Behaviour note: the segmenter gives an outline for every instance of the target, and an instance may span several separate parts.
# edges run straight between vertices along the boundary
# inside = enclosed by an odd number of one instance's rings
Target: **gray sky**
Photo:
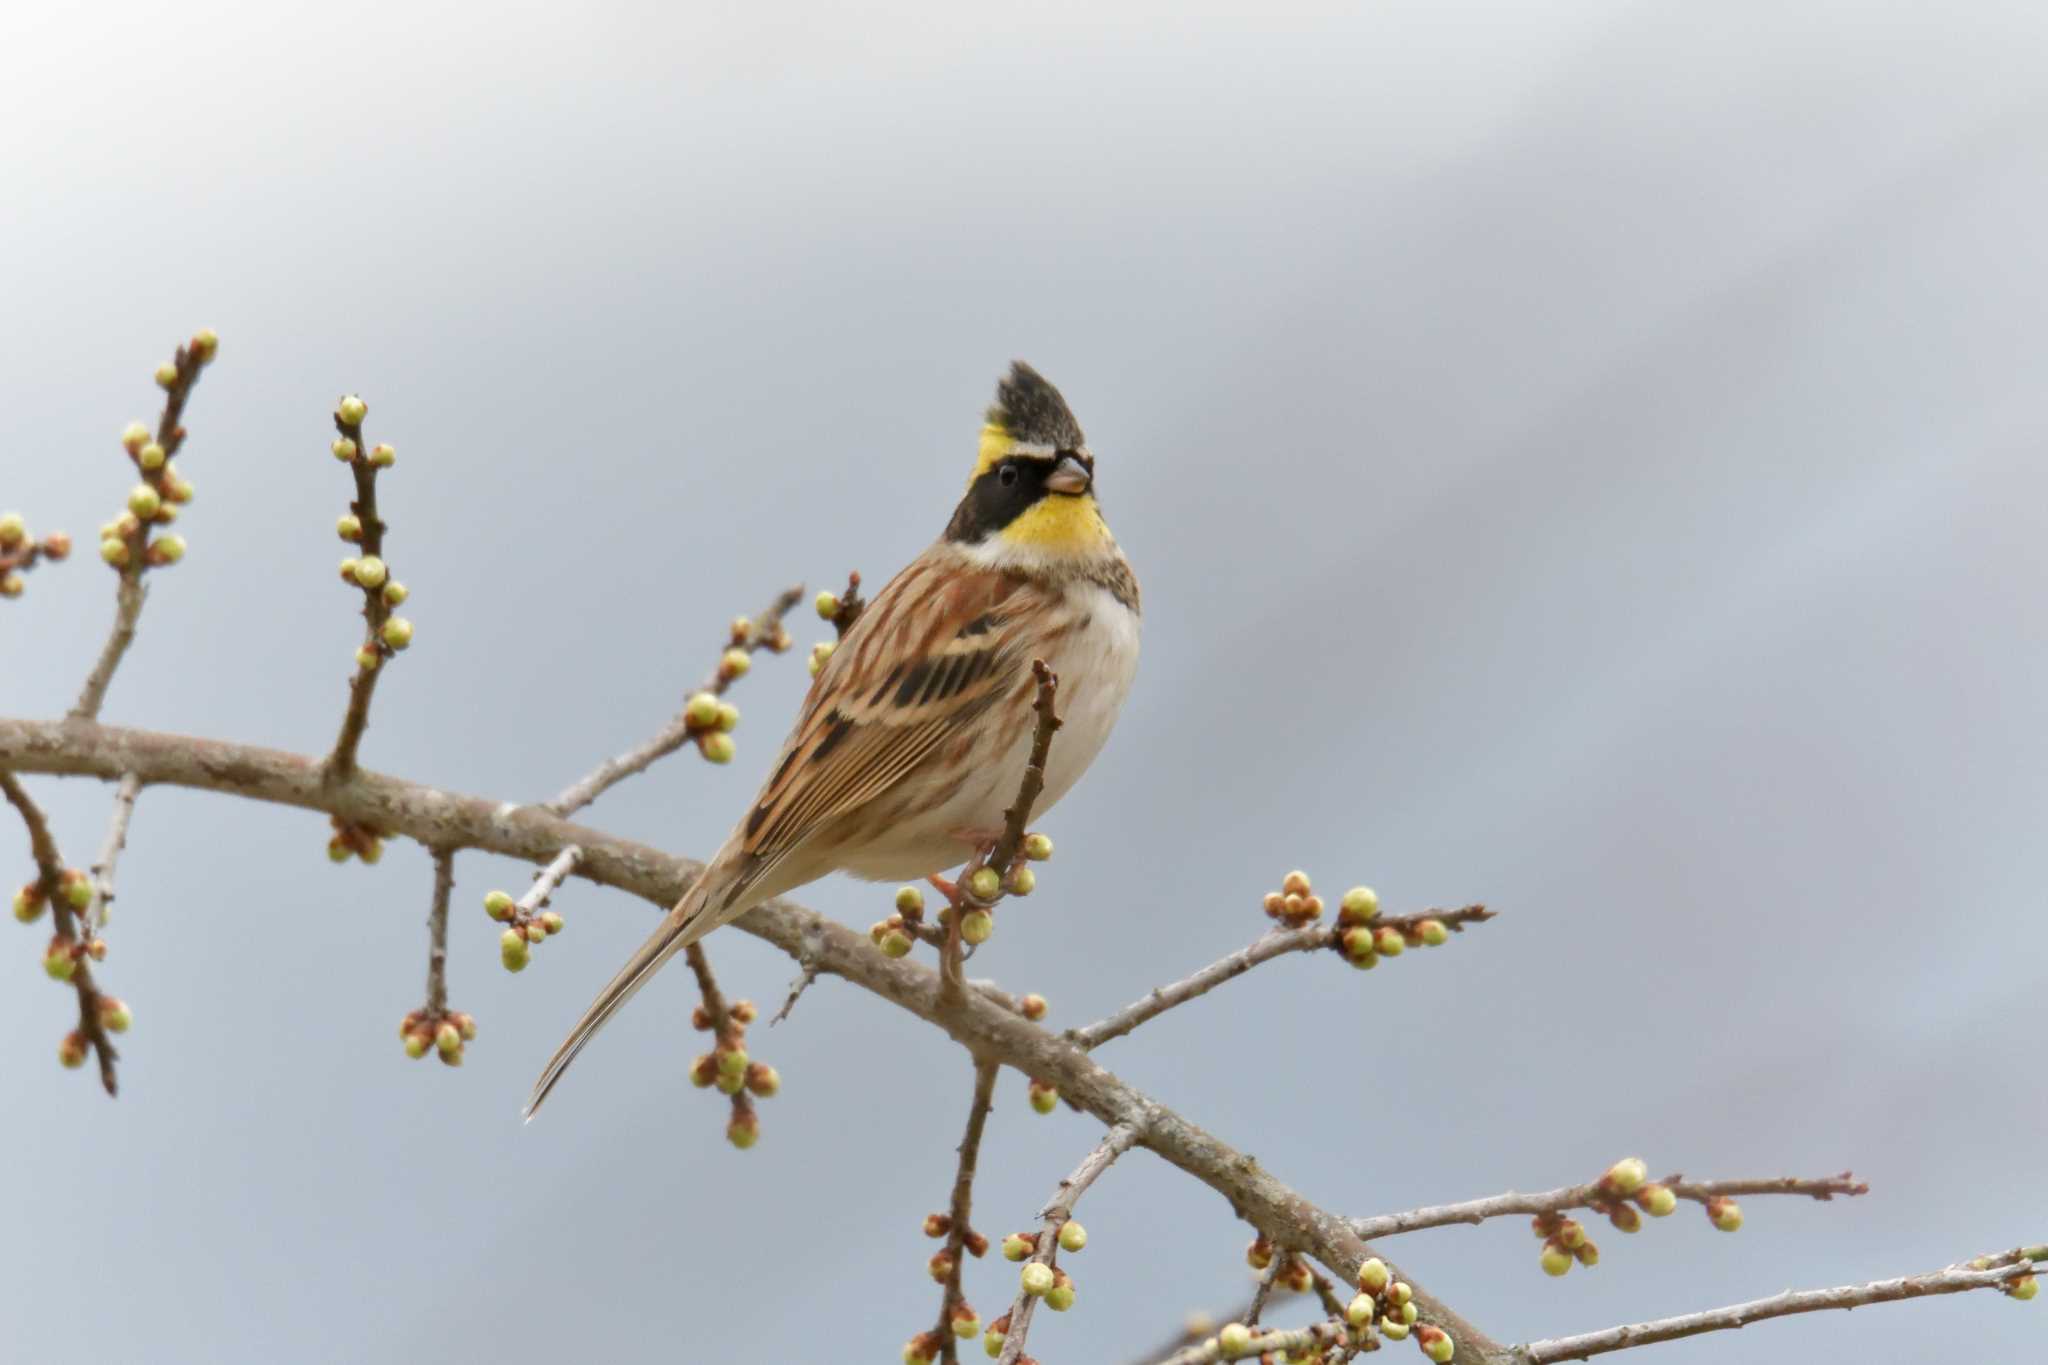
[[[332,740],[357,625],[332,577],[346,480],[325,452],[334,396],[356,389],[401,459],[383,494],[419,640],[381,687],[366,764],[470,791],[537,800],[660,724],[710,662],[724,621],[787,582],[887,577],[944,524],[996,373],[1022,355],[1062,385],[1093,440],[1109,515],[1146,586],[1146,657],[1130,711],[1092,776],[1044,823],[1062,852],[979,964],[1080,1024],[1261,930],[1257,896],[1297,864],[1332,889],[1369,880],[1394,910],[1485,899],[1504,916],[1450,948],[1361,977],[1325,960],[1282,962],[1105,1050],[1103,1060],[1331,1206],[1361,1213],[1588,1178],[1626,1152],[1699,1176],[1858,1171],[1877,1192],[1847,1205],[1750,1204],[1735,1238],[1688,1211],[1554,1283],[1520,1220],[1394,1243],[1429,1285],[1506,1340],[1940,1265],[2048,1233],[2036,1151],[2048,1108],[2032,1065],[2043,982],[2048,639],[2039,626],[2047,22],[2036,4],[1429,4],[1212,5],[518,6],[14,6],[0,22],[2,505],[85,537],[85,553],[0,612],[0,712],[52,715],[74,694],[112,609],[89,539],[126,487],[115,434],[151,409],[150,369],[197,325],[224,339],[190,414],[188,561],[161,578],[107,718],[316,751]],[[50,1060],[68,1009],[22,930],[4,968],[0,1357],[49,1361],[889,1359],[934,1309],[918,1221],[945,1198],[969,1070],[959,1051],[890,1008],[829,981],[752,1048],[786,1077],[752,1153],[725,1146],[722,1106],[686,1085],[688,974],[664,976],[602,1037],[535,1126],[516,1113],[539,1062],[652,917],[585,886],[559,899],[570,929],[509,978],[478,898],[524,871],[474,854],[459,860],[451,993],[483,1026],[461,1072],[403,1060],[393,1030],[420,997],[428,861],[403,845],[374,869],[329,867],[318,818],[160,790],[138,812],[105,977],[136,1009],[118,1104]],[[1113,1362],[1244,1289],[1243,1230],[1220,1200],[1140,1153],[1089,1195],[1078,1309],[1033,1331],[1041,1360]],[[1818,1318],[1655,1350],[1660,1362],[2040,1352],[2042,1312],[1986,1295]],[[680,758],[605,798],[597,823],[686,853],[708,853],[760,778],[805,681],[800,650],[745,679],[732,768]],[[1021,1226],[1098,1131],[1076,1114],[1037,1119],[1005,1076],[977,1203],[990,1233]],[[790,964],[736,933],[711,949],[730,991],[779,1000]],[[37,782],[80,863],[103,829],[103,789]],[[803,899],[864,925],[888,890],[832,880]],[[991,1317],[1015,1280],[997,1263],[969,1267],[968,1294]]]

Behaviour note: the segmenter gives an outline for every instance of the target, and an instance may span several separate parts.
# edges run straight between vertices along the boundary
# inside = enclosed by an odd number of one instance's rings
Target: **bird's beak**
[[[1088,492],[1092,482],[1092,472],[1073,455],[1069,454],[1061,457],[1045,481],[1045,488],[1049,491],[1074,497]]]

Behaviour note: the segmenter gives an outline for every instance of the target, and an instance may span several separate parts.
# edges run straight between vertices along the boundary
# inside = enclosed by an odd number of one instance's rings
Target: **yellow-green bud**
[[[1252,1336],[1250,1329],[1242,1323],[1233,1322],[1222,1328],[1217,1337],[1219,1351],[1224,1359],[1236,1359],[1248,1354],[1251,1348]]]
[[[100,551],[103,561],[116,568],[126,567],[130,560],[130,548],[124,540],[112,537],[101,540]]]
[[[1398,1341],[1406,1339],[1412,1330],[1407,1323],[1395,1315],[1383,1319],[1380,1325],[1380,1330],[1389,1340]]]
[[[1411,1302],[1413,1298],[1413,1287],[1406,1282],[1396,1280],[1392,1284],[1389,1291],[1389,1298],[1395,1305],[1405,1305]]]
[[[745,1050],[735,1048],[718,1053],[718,1067],[722,1074],[743,1077],[749,1065],[749,1059]]]
[[[1029,1258],[1035,1249],[1035,1241],[1021,1233],[1011,1233],[1004,1238],[1001,1244],[1001,1251],[1006,1259],[1015,1262],[1020,1262]]]
[[[902,958],[910,953],[914,945],[912,940],[901,928],[892,928],[884,933],[877,945],[884,956],[891,958]]]
[[[1029,866],[1018,866],[1010,872],[1005,887],[1008,894],[1020,897],[1028,896],[1035,890],[1036,880],[1034,871]]]
[[[181,561],[186,551],[186,544],[181,536],[174,534],[167,534],[157,537],[150,545],[152,561],[166,565],[175,564]]]
[[[1400,1305],[1398,1311],[1400,1319],[1407,1324],[1412,1325],[1419,1319],[1419,1307],[1412,1302],[1407,1302]]]
[[[136,451],[136,457],[141,468],[146,471],[156,471],[161,469],[166,461],[166,453],[162,445],[150,440]]]
[[[1644,1211],[1656,1217],[1662,1217],[1671,1214],[1677,1206],[1676,1196],[1667,1186],[1652,1183],[1644,1186],[1637,1192],[1636,1201]]]
[[[46,952],[43,964],[47,975],[56,981],[70,981],[75,974],[77,964],[69,941],[59,938],[52,941]]]
[[[540,944],[547,936],[547,930],[537,919],[524,925],[522,931],[530,944]]]
[[[1417,1340],[1427,1358],[1439,1365],[1447,1365],[1455,1356],[1455,1341],[1440,1329],[1432,1326],[1426,1326],[1417,1330]]]
[[[1039,1262],[1032,1262],[1024,1266],[1020,1274],[1020,1286],[1025,1294],[1034,1297],[1044,1296],[1052,1290],[1056,1281],[1055,1272],[1048,1266]]]
[[[956,1338],[963,1340],[971,1339],[982,1332],[982,1326],[979,1316],[963,1303],[956,1309],[951,1322],[951,1328]]]
[[[736,647],[727,650],[721,658],[720,673],[729,678],[737,678],[745,675],[751,667],[751,658],[746,650]]]
[[[811,676],[816,677],[822,670],[834,651],[835,645],[830,641],[821,641],[813,646],[808,665]]]
[[[1377,1257],[1371,1257],[1362,1263],[1357,1274],[1357,1282],[1361,1290],[1369,1294],[1376,1296],[1386,1289],[1390,1281],[1390,1273],[1385,1263]]]
[[[364,589],[378,589],[385,583],[388,573],[387,566],[378,556],[363,556],[355,562],[354,573],[355,581]]]
[[[492,890],[484,897],[483,904],[489,918],[501,921],[508,921],[513,918],[516,910],[516,900],[503,890]]]
[[[986,902],[995,899],[1001,889],[1001,878],[994,868],[984,866],[976,869],[968,879],[967,889],[975,899]]]
[[[994,923],[992,914],[982,908],[968,911],[963,917],[961,923],[961,938],[969,945],[978,945],[987,941],[993,934]]]
[[[729,1124],[726,1133],[729,1142],[737,1149],[746,1150],[755,1145],[759,1135],[758,1119],[750,1112],[744,1112],[735,1116]]]
[[[1077,1253],[1084,1248],[1088,1240],[1085,1228],[1076,1221],[1069,1220],[1060,1227],[1057,1239],[1062,1250],[1071,1253]]]
[[[72,1031],[60,1043],[58,1057],[61,1065],[68,1069],[76,1069],[82,1066],[87,1057],[88,1049],[87,1041],[83,1034],[77,1031]]]
[[[1074,1284],[1069,1277],[1062,1273],[1056,1273],[1054,1287],[1045,1294],[1044,1301],[1048,1309],[1057,1312],[1066,1312],[1072,1307],[1076,1296]]]
[[[210,361],[217,352],[219,340],[216,332],[209,327],[196,332],[192,339],[191,348],[194,354],[202,361]]]
[[[338,864],[348,861],[352,854],[352,850],[346,841],[337,836],[329,841],[327,851],[331,861]]]
[[[745,1073],[745,1084],[747,1089],[759,1098],[772,1098],[780,1092],[780,1074],[774,1067],[764,1063],[755,1062],[748,1066]]]
[[[386,582],[381,593],[384,603],[390,607],[396,607],[402,604],[409,596],[409,591],[404,584],[394,579]]]
[[[350,512],[342,515],[336,520],[336,534],[345,541],[354,542],[359,540],[362,532],[362,526],[358,517]]]
[[[1047,861],[1053,856],[1054,844],[1050,837],[1040,833],[1031,833],[1026,836],[1022,846],[1023,855],[1031,861]]]
[[[1598,1264],[1600,1257],[1599,1249],[1595,1243],[1590,1240],[1584,1240],[1573,1249],[1573,1253],[1580,1265],[1590,1268]]]
[[[138,484],[131,491],[127,500],[127,508],[138,518],[147,519],[153,517],[162,505],[160,496],[156,489],[147,484]]]
[[[719,698],[708,692],[698,692],[690,697],[685,708],[685,717],[690,728],[702,730],[715,728],[718,717]]]
[[[372,646],[364,645],[355,652],[354,659],[359,668],[366,670],[373,670],[380,666],[382,659],[382,654]]]
[[[1390,927],[1383,926],[1374,934],[1374,948],[1381,957],[1398,957],[1405,949],[1405,940],[1400,932]]]
[[[2024,1302],[2033,1300],[2038,1294],[2039,1288],[2036,1275],[2027,1274],[2016,1278],[2005,1286],[2005,1292],[2013,1299]]]
[[[125,1002],[113,997],[102,997],[99,1004],[101,1021],[108,1031],[119,1034],[127,1032],[132,1025],[132,1012]]]
[[[25,580],[20,573],[9,570],[0,574],[0,597],[11,598],[19,597],[25,589]]]
[[[530,947],[523,933],[515,928],[508,928],[501,937],[501,961],[507,970],[515,973],[524,970],[530,960]]]
[[[552,910],[548,910],[541,913],[535,921],[547,936],[552,936],[560,933],[565,926],[565,922],[560,913]]]
[[[1616,1162],[1606,1173],[1605,1183],[1618,1194],[1627,1195],[1634,1193],[1648,1179],[1648,1170],[1645,1162],[1634,1156]]]
[[[168,390],[174,387],[178,381],[178,368],[171,362],[164,362],[157,367],[154,373],[154,379],[158,386]]]
[[[443,1022],[436,1031],[435,1043],[439,1051],[445,1054],[452,1053],[460,1049],[463,1042],[460,1031],[453,1023]]]
[[[829,591],[821,591],[817,596],[814,603],[817,614],[822,619],[830,621],[837,615],[840,604],[836,594]]]
[[[464,1012],[459,1012],[450,1017],[458,1028],[461,1038],[465,1041],[470,1041],[476,1038],[478,1029],[474,1016]]]
[[[715,726],[721,732],[730,732],[736,729],[740,719],[740,712],[736,705],[721,700],[718,705]]]
[[[1356,886],[1347,891],[1341,900],[1341,909],[1353,917],[1362,920],[1370,919],[1377,915],[1379,910],[1379,900],[1375,891],[1368,886]]]
[[[1541,1250],[1540,1263],[1545,1273],[1553,1277],[1564,1276],[1571,1267],[1574,1259],[1571,1254],[1553,1243],[1546,1242]]]
[[[905,885],[896,892],[894,904],[899,913],[910,915],[920,914],[924,907],[925,901],[921,889],[913,885]]]
[[[334,439],[331,444],[330,449],[336,459],[345,462],[351,462],[357,457],[358,449],[356,442],[350,438],[343,436]]]
[[[703,734],[699,737],[698,746],[703,757],[711,762],[721,764],[729,762],[736,754],[736,745],[730,735],[720,730]]]
[[[350,557],[341,559],[338,568],[340,576],[344,581],[353,585],[355,572],[358,561],[354,558]]]
[[[1035,1022],[1043,1019],[1048,1012],[1049,1006],[1044,996],[1031,992],[1020,998],[1018,1002],[1019,1010],[1026,1019]]]
[[[382,641],[389,647],[395,650],[405,649],[412,643],[414,632],[413,624],[406,618],[393,616],[386,621],[381,632]]]
[[[337,408],[337,414],[344,423],[350,425],[359,425],[366,417],[367,407],[363,400],[358,396],[352,394],[341,398]]]
[[[17,921],[23,923],[32,923],[42,915],[45,905],[45,899],[38,885],[31,884],[18,889],[13,897],[12,906],[13,914]]]
[[[1056,1087],[1035,1080],[1030,1083],[1027,1093],[1030,1106],[1036,1113],[1043,1115],[1052,1113],[1058,1104],[1058,1092]]]
[[[142,422],[136,421],[130,423],[122,432],[121,443],[126,451],[135,456],[151,438],[149,430]]]
[[[1725,1232],[1735,1232],[1742,1226],[1743,1216],[1740,1206],[1732,1199],[1721,1198],[1708,1201],[1707,1211],[1716,1228]]]
[[[1449,935],[1448,929],[1442,921],[1432,918],[1423,920],[1418,927],[1419,936],[1426,946],[1440,946],[1447,942]]]
[[[1369,1326],[1374,1320],[1376,1305],[1375,1299],[1372,1295],[1362,1292],[1354,1296],[1347,1306],[1345,1316],[1347,1324],[1353,1328],[1363,1328]]]
[[[83,910],[90,904],[92,897],[91,883],[84,872],[75,868],[66,868],[60,876],[60,888],[69,906],[75,910]]]
[[[422,1058],[430,1048],[432,1041],[424,1031],[412,1031],[403,1035],[404,1051],[408,1057],[416,1060]]]
[[[395,450],[389,443],[379,443],[372,447],[369,456],[370,463],[375,467],[382,469],[387,469],[395,465]]]

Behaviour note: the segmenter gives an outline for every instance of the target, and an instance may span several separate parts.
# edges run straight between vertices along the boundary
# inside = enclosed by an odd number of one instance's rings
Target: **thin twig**
[[[18,811],[26,827],[37,871],[40,891],[52,913],[58,939],[81,949],[91,935],[82,933],[64,890],[65,864],[43,813],[11,771],[0,767],[0,792]],[[115,1063],[119,1057],[108,1035],[101,1006],[102,998],[85,957],[74,951],[71,981],[76,994],[80,1019],[78,1031],[96,1054],[102,1084],[109,1097],[118,1093]]]
[[[1111,1128],[1069,1176],[1063,1179],[1041,1214],[1043,1223],[1034,1252],[1027,1262],[1052,1265],[1058,1253],[1058,1229],[1071,1218],[1073,1207],[1083,1193],[1118,1158],[1138,1142],[1142,1132],[1136,1124],[1121,1123]],[[1015,1365],[1022,1353],[1037,1298],[1020,1290],[1011,1307],[999,1365]]]
[[[446,966],[448,917],[453,885],[453,851],[443,848],[432,851],[434,878],[428,926],[430,937],[426,994],[426,1011],[437,1021],[447,1014]]]
[[[1618,1196],[1598,1182],[1527,1194],[1510,1192],[1490,1197],[1352,1220],[1350,1225],[1361,1237],[1371,1239],[1455,1224],[1474,1224],[1503,1216],[1538,1215],[1614,1203]],[[1714,1181],[1687,1181],[1677,1174],[1658,1182],[1679,1198],[1704,1203],[1711,1199],[1744,1195],[1799,1195],[1819,1200],[1867,1194],[1870,1187],[1845,1171],[1839,1175],[1816,1179],[1784,1178]]]
[[[1256,1327],[1271,1294],[1279,1273],[1292,1254],[1283,1248],[1275,1248],[1265,1268],[1261,1273],[1252,1298],[1241,1321],[1248,1327]]]
[[[1194,999],[1265,962],[1290,953],[1339,948],[1344,929],[1334,926],[1319,926],[1300,929],[1275,929],[1235,952],[1172,984],[1155,988],[1145,996],[1095,1024],[1067,1031],[1065,1038],[1087,1051],[1126,1034],[1166,1011]],[[1453,932],[1494,917],[1495,913],[1478,904],[1454,910],[1434,910],[1414,915],[1376,918],[1372,923],[1406,933],[1426,920],[1436,920]]]
[[[373,663],[359,661],[350,682],[349,698],[339,734],[326,764],[333,778],[345,778],[355,770],[360,742],[367,728],[372,697],[388,656],[381,633],[392,612],[383,591],[389,579],[372,586],[363,585],[365,632],[363,648],[373,657]],[[361,419],[350,421],[338,407],[332,419],[342,438],[353,443],[355,454],[349,462],[356,492],[350,508],[360,527],[357,539],[362,558],[383,559],[383,538],[388,525],[379,516],[376,497],[377,467],[364,443]]]
[[[142,576],[151,565],[146,550],[150,525],[138,522],[136,529],[121,536],[129,552],[117,570],[116,615],[108,637],[69,714],[73,720],[92,721],[98,717],[111,681],[133,640],[147,595]],[[190,345],[178,347],[172,363],[176,377],[165,389],[165,398],[153,442],[164,451],[164,460],[155,470],[141,470],[141,478],[161,495],[166,491],[166,477],[187,433],[181,422],[185,404],[214,353],[210,339],[204,347],[197,342],[212,335],[205,332]]]
[[[618,782],[642,772],[662,758],[680,749],[700,732],[691,724],[685,707],[653,738],[622,754],[609,759],[545,804],[543,809],[564,818],[589,805]],[[788,637],[782,626],[782,617],[803,597],[802,584],[781,592],[766,610],[749,621],[745,638],[728,644],[727,649],[738,648],[752,654],[764,648],[777,652],[788,646]],[[722,697],[736,676],[718,667],[698,690]]]
[[[115,897],[114,878],[117,860],[125,845],[135,806],[142,784],[134,773],[124,775],[117,786],[107,832],[98,855],[90,870],[94,896],[84,915],[85,924],[95,933],[106,925],[111,904]]]
[[[741,1029],[719,987],[701,942],[692,942],[685,950],[686,959],[696,979],[702,1000],[702,1007],[714,1039],[722,1046],[739,1047],[741,1043]],[[749,1091],[743,1085],[731,1093],[731,1124],[754,1126],[757,1122]]]
[[[516,903],[516,916],[521,922],[545,908],[562,884],[575,870],[584,855],[580,846],[572,844],[566,847],[536,875],[532,884]]]
[[[1313,1346],[1327,1346],[1342,1340],[1343,1330],[1331,1322],[1319,1322],[1304,1328],[1270,1331],[1254,1334],[1248,1351],[1236,1358],[1243,1359],[1278,1358],[1279,1354]],[[1216,1338],[1212,1337],[1169,1356],[1159,1365],[1201,1365],[1225,1359]]]
[[[1715,1331],[1733,1329],[1777,1317],[1827,1310],[1845,1310],[1881,1303],[2003,1286],[2047,1266],[2035,1264],[2048,1260],[2048,1247],[2033,1247],[1982,1270],[1963,1264],[1924,1274],[1824,1289],[1793,1291],[1730,1306],[1521,1345],[1512,1349],[1509,1358],[1518,1365],[1548,1365]]]
[[[958,1365],[958,1339],[952,1328],[955,1310],[965,1303],[961,1290],[963,1256],[975,1235],[971,1227],[972,1196],[979,1151],[1000,1066],[995,1060],[975,1059],[973,1091],[964,1135],[957,1149],[957,1167],[947,1214],[948,1226],[943,1253],[949,1258],[935,1332],[941,1343],[941,1359],[945,1365]],[[987,1242],[983,1238],[978,1244],[985,1251]]]
[[[820,971],[820,955],[823,945],[817,934],[805,933],[796,956],[802,971],[792,982],[785,1000],[774,1016],[768,1021],[771,1027],[783,1021],[790,1015],[802,994],[814,983]]]

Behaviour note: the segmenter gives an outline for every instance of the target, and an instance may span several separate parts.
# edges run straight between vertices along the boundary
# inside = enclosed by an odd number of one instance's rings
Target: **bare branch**
[[[96,721],[113,677],[133,640],[146,597],[143,576],[147,569],[175,561],[183,552],[183,541],[170,535],[152,547],[149,541],[150,524],[174,518],[177,504],[188,500],[191,489],[177,477],[171,461],[179,452],[187,432],[180,422],[186,402],[216,350],[217,339],[207,330],[177,349],[173,361],[159,370],[158,379],[166,394],[153,441],[138,427],[131,429],[136,439],[123,441],[129,456],[160,506],[155,510],[135,505],[119,520],[118,551],[102,553],[117,571],[116,614],[110,633],[69,714],[75,720]]]
[[[1925,1274],[1825,1289],[1794,1291],[1720,1308],[1513,1347],[1507,1358],[1517,1365],[1547,1365],[1716,1331],[1734,1329],[1777,1317],[1827,1310],[1843,1310],[1934,1295],[2005,1287],[2046,1266],[2036,1264],[2048,1260],[2048,1245],[2022,1249],[1983,1269],[1961,1264]]]
[[[1114,1125],[1068,1177],[1061,1181],[1049,1203],[1041,1210],[1043,1226],[1037,1237],[1037,1246],[1026,1264],[1052,1265],[1057,1257],[1059,1228],[1071,1218],[1073,1207],[1083,1193],[1114,1161],[1141,1140],[1140,1126],[1126,1122]],[[1032,1315],[1039,1299],[1020,1290],[1007,1317],[1008,1325],[998,1365],[1015,1365],[1022,1354]]]
[[[779,1085],[771,1069],[749,1059],[744,1069],[726,1076],[718,1065],[723,1053],[745,1054],[744,1039],[746,1025],[755,1017],[753,1005],[745,1000],[728,1004],[720,990],[701,942],[688,945],[685,955],[698,984],[702,1003],[693,1022],[697,1028],[711,1031],[716,1042],[715,1051],[699,1059],[692,1079],[701,1086],[716,1084],[730,1097],[731,1117],[726,1134],[736,1147],[750,1147],[758,1135],[758,1119],[748,1090],[771,1096]]]
[[[141,788],[141,783],[134,773],[124,774],[117,787],[107,832],[98,855],[90,870],[94,897],[84,913],[85,924],[95,932],[104,927],[108,919],[110,903],[115,899],[114,877],[117,860],[124,848],[135,805]]]
[[[1545,1214],[1612,1203],[1618,1196],[1599,1182],[1527,1194],[1511,1192],[1480,1199],[1351,1220],[1352,1229],[1365,1238],[1377,1238],[1455,1224],[1474,1224],[1504,1216]],[[1677,1174],[1658,1182],[1679,1198],[1704,1203],[1710,1199],[1763,1194],[1797,1195],[1822,1200],[1867,1194],[1869,1187],[1846,1172],[1836,1176],[1813,1179],[1790,1178],[1689,1182]]]
[[[319,811],[439,847],[474,848],[544,865],[573,842],[585,850],[577,875],[628,891],[665,914],[701,871],[702,864],[559,819],[543,809],[450,792],[365,771],[344,782],[324,782],[318,760],[253,746],[101,725],[0,718],[0,765],[17,771],[89,775],[112,781],[132,771],[147,785],[185,786]],[[752,910],[735,923],[797,959],[809,951],[821,972],[839,977],[945,1030],[973,1052],[1056,1086],[1063,1097],[1108,1125],[1130,1124],[1141,1133],[1140,1143],[1219,1193],[1253,1228],[1328,1267],[1337,1280],[1350,1281],[1370,1251],[1343,1219],[1315,1205],[1243,1153],[1119,1079],[1071,1043],[1033,1024],[1010,1004],[977,987],[958,1008],[940,1009],[937,973],[913,960],[887,958],[862,934],[785,898]],[[1415,1299],[1424,1317],[1453,1335],[1460,1361],[1501,1361],[1503,1348],[1418,1287]]]
[[[1343,1331],[1330,1322],[1320,1322],[1301,1329],[1276,1330],[1255,1334],[1247,1353],[1238,1357],[1242,1359],[1277,1358],[1281,1353],[1319,1346],[1325,1347],[1343,1340]],[[1201,1365],[1225,1359],[1217,1339],[1212,1337],[1165,1358],[1159,1365]]]
[[[116,1063],[118,1056],[109,1036],[108,1009],[120,1009],[119,1002],[100,994],[87,961],[91,934],[81,932],[69,893],[75,877],[66,866],[42,812],[10,770],[0,766],[0,793],[16,808],[25,824],[38,874],[37,884],[42,900],[51,910],[57,933],[46,956],[46,964],[58,961],[75,989],[80,1026],[59,1051],[68,1066],[81,1064],[87,1045],[96,1056],[103,1087],[110,1097],[117,1093]],[[114,1028],[126,1027],[117,1018]]]
[[[966,1305],[961,1289],[963,1251],[980,1256],[987,1250],[987,1240],[971,1228],[972,1196],[980,1146],[993,1100],[993,1093],[1000,1067],[996,1061],[976,1059],[973,1092],[963,1138],[957,1149],[957,1165],[946,1220],[945,1244],[941,1255],[947,1257],[941,1302],[933,1334],[941,1341],[941,1359],[945,1365],[958,1365],[958,1337],[952,1329],[956,1313]]]
[[[537,874],[531,886],[516,902],[516,909],[520,919],[528,918],[547,907],[553,895],[575,870],[584,855],[579,845],[572,844],[567,846]]]
[[[1274,929],[1251,944],[1172,984],[1154,988],[1149,994],[1095,1024],[1067,1031],[1065,1037],[1086,1051],[1126,1034],[1166,1011],[1194,999],[1265,962],[1285,954],[1339,948],[1344,926],[1320,926],[1300,929]],[[1430,919],[1439,922],[1450,932],[1461,932],[1465,925],[1489,920],[1496,914],[1480,904],[1453,910],[1432,910],[1421,914],[1375,919],[1374,926],[1390,928],[1405,935]]]
[[[453,852],[446,849],[435,849],[433,853],[433,887],[429,918],[430,941],[425,1008],[437,1019],[445,1014],[447,1009],[446,970],[448,917],[453,885]]]
[[[362,553],[343,565],[344,574],[363,591],[364,642],[359,648],[342,725],[326,766],[335,778],[345,778],[355,769],[360,742],[367,728],[372,697],[385,662],[410,639],[409,631],[397,640],[387,634],[394,604],[404,599],[404,589],[389,578],[383,539],[388,526],[379,515],[376,496],[378,472],[391,463],[391,452],[387,446],[365,447],[362,426],[365,410],[359,398],[344,396],[332,418],[339,435],[332,449],[349,464],[356,495],[350,505],[354,534],[344,524],[344,538],[356,541]]]
[[[687,704],[668,725],[646,742],[605,762],[542,807],[557,816],[567,816],[581,810],[619,782],[641,772],[711,729],[703,720],[692,718]],[[750,655],[764,648],[776,653],[788,648],[789,640],[781,619],[802,597],[802,584],[780,592],[768,608],[736,629],[727,651],[738,649]],[[698,691],[722,697],[739,673],[726,665],[721,655],[721,663]]]

